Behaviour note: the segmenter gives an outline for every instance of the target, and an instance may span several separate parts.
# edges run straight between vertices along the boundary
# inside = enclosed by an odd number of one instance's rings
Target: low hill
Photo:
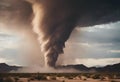
[[[22,67],[16,66],[10,66],[5,63],[0,63],[0,73],[6,73],[12,71],[16,71],[20,68]]]
[[[73,69],[77,70],[81,72],[118,72],[116,73],[120,72],[120,63],[117,64],[109,65],[102,67],[89,67],[91,68],[84,66],[86,65],[81,64],[73,65],[67,65],[61,66],[57,66],[56,69],[69,69],[67,70],[72,69]],[[0,63],[0,73],[7,73],[12,71],[16,71],[20,68],[24,68],[23,67],[17,66],[12,66],[8,65],[5,63]]]

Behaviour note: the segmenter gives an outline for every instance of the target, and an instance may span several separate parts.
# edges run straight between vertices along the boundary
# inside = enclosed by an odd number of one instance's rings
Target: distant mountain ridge
[[[96,68],[96,71],[101,72],[119,72],[120,74],[120,63],[117,64],[109,65],[102,67]]]
[[[85,65],[82,64],[72,65],[59,66],[58,65],[56,69],[69,69],[67,70],[72,69],[73,69],[77,70],[81,72],[81,71],[86,72],[118,72],[116,73],[120,72],[120,63],[117,64],[109,65],[102,67],[90,67],[90,68],[85,66]],[[17,66],[10,66],[5,63],[0,63],[0,73],[7,73],[12,71],[16,71],[20,68],[24,68],[23,67]]]
[[[79,71],[88,72],[120,72],[120,63],[117,64],[109,65],[102,67],[86,67],[85,65],[81,64],[73,65],[59,66],[58,69],[62,68],[65,69],[63,68],[68,69],[70,68],[75,69]]]
[[[20,68],[22,67],[16,66],[10,66],[5,63],[0,63],[0,73],[7,73],[11,71],[16,71]]]
[[[80,71],[88,71],[89,69],[89,68],[82,64],[79,64],[75,65],[67,65],[61,66],[57,66],[56,69],[69,69],[67,70],[71,69],[74,69]]]

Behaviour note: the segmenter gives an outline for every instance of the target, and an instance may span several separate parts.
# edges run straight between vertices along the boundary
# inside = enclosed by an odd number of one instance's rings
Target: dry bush
[[[47,80],[56,80],[56,77],[54,76],[46,76]]]
[[[96,74],[94,74],[90,76],[90,78],[95,79],[100,79],[100,75]]]
[[[4,79],[4,82],[15,82],[14,78],[12,77],[8,77]]]
[[[119,82],[117,81],[111,80],[110,82]]]
[[[18,82],[19,81],[19,77],[14,77],[15,82]]]
[[[65,80],[61,81],[64,82],[65,82]]]
[[[85,76],[81,76],[81,80],[86,81],[87,79],[87,77]]]
[[[110,78],[107,76],[101,76],[100,79],[102,81],[110,81]]]

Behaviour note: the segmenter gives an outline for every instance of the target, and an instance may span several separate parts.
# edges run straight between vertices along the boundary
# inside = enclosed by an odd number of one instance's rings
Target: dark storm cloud
[[[100,24],[104,24],[112,22],[115,22],[120,20],[120,1],[118,0],[26,0],[32,2],[33,7],[34,15],[33,25],[34,29],[37,29],[36,33],[38,33],[40,39],[41,47],[42,45],[44,49],[42,50],[45,52],[46,60],[47,65],[50,66],[54,67],[56,62],[59,55],[59,54],[63,53],[63,48],[65,47],[65,43],[68,39],[71,33],[76,26],[84,27],[89,26],[97,25]],[[29,19],[32,10],[30,4],[27,3],[21,0],[1,0],[2,6],[4,5],[6,7],[1,7],[0,10],[0,16],[7,16],[6,20],[7,19],[11,19],[17,16],[19,22],[20,21],[22,20],[22,23],[26,23],[27,20],[25,19]],[[10,2],[10,6],[6,6],[3,4],[7,2]],[[5,18],[0,17],[3,19]],[[10,12],[11,10],[12,12],[12,13]],[[41,15],[41,13],[42,14],[42,18]]]
[[[10,25],[11,24],[16,25],[16,23],[19,24],[23,24],[21,23],[27,24],[25,23],[30,23],[30,17],[32,13],[32,9],[30,4],[22,0],[0,0],[0,22],[6,23]]]
[[[59,54],[63,53],[63,48],[65,47],[65,43],[69,37],[72,31],[75,27],[79,25],[81,27],[91,26],[99,24],[103,24],[111,22],[115,22],[119,20],[120,20],[120,1],[118,0],[89,0],[91,1],[85,0],[55,0],[49,1],[51,0],[48,0],[44,1],[38,2],[42,4],[42,6],[44,13],[42,21],[39,26],[34,28],[39,28],[43,33],[42,41],[44,41],[40,44],[44,44],[44,42],[47,42],[44,46],[45,49],[44,52],[47,52],[46,57],[47,57],[47,61],[48,65],[53,66],[55,66],[55,62],[57,61],[57,58]],[[37,12],[39,10],[38,8]],[[39,32],[38,34],[40,35]]]
[[[37,0],[36,2],[33,2],[34,7],[36,5],[38,9],[34,8],[33,8],[35,16],[35,17],[34,21],[40,21],[36,19],[41,17],[42,16],[38,16],[38,14],[40,10],[41,7],[40,6],[42,3],[43,13],[43,17],[39,23],[40,24],[38,24],[34,22],[34,29],[35,28],[39,29],[43,34],[42,35],[43,35],[40,42],[41,42],[41,46],[42,44],[45,49],[44,50],[45,54],[47,51],[46,57],[48,66],[55,66],[55,62],[57,61],[57,58],[60,53],[63,53],[63,49],[65,45],[65,43],[69,37],[74,27],[76,27],[78,23],[80,25],[78,26],[83,26],[83,27],[87,26],[91,26],[93,25],[106,23],[110,22],[114,22],[119,20],[120,8],[119,4],[120,2],[117,0],[118,1],[108,0],[90,0],[92,1],[84,0],[56,0],[48,1],[50,0],[44,1]],[[40,35],[41,38],[41,34],[42,33],[38,33],[39,31],[36,32]],[[39,3],[40,5],[37,4]]]

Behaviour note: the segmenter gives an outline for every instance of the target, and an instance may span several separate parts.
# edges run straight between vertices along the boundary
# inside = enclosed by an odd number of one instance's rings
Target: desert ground
[[[36,81],[38,80],[34,81],[36,80],[32,81],[28,81],[27,79],[20,79],[22,80],[18,82],[120,82],[120,79],[115,79],[103,81],[99,79],[96,80],[94,79],[81,80],[73,80],[69,79],[65,80],[46,80]]]
[[[0,82],[120,82],[120,74],[88,74],[90,73],[84,74],[75,74],[74,73],[72,74],[67,73],[69,74],[56,74],[58,73],[54,74],[45,74],[47,73],[43,74],[38,73],[32,74],[27,74],[23,73],[19,74],[18,73],[12,74],[7,74],[3,73],[5,74],[0,74]]]

